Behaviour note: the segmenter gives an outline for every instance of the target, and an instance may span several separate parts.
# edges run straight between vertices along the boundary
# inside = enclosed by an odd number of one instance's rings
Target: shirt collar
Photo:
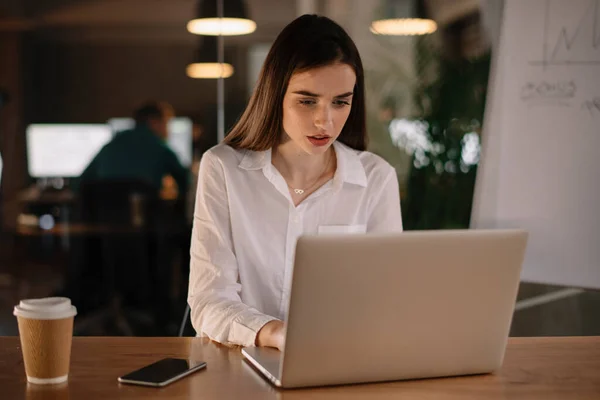
[[[337,163],[337,169],[334,178],[334,182],[345,182],[365,187],[367,186],[367,179],[365,170],[359,157],[359,152],[354,150],[340,142],[335,141],[333,145],[336,153]],[[245,150],[244,155],[239,165],[240,168],[247,170],[258,170],[262,169],[268,171],[271,164],[271,149],[264,151],[257,151]]]
[[[345,182],[365,187],[367,186],[367,178],[365,170],[359,156],[359,152],[338,141],[334,141],[334,148],[336,152],[337,164],[336,176],[334,178],[334,182],[338,175],[340,179]]]
[[[271,149],[264,151],[260,151],[244,150],[243,156],[241,162],[239,163],[239,167],[246,170],[257,170],[262,169],[267,166],[271,163]]]

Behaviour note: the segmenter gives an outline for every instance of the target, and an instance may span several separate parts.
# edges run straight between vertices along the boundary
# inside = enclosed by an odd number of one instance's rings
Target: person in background
[[[190,179],[189,170],[181,164],[177,156],[167,145],[168,123],[174,116],[173,108],[165,102],[148,101],[133,112],[135,125],[133,129],[120,132],[107,144],[101,149],[82,174],[74,189],[79,191],[84,184],[106,181],[137,181],[144,182],[156,189],[156,196],[174,206],[158,207],[151,212],[160,214],[160,231],[169,233],[141,242],[132,240],[140,251],[131,252],[125,239],[114,248],[119,260],[118,271],[120,282],[134,282],[131,287],[126,287],[123,302],[127,305],[151,307],[155,321],[154,326],[160,334],[168,334],[169,324],[172,313],[170,295],[173,260],[176,256],[178,249],[174,234],[179,226],[183,227],[183,214],[178,204],[183,204],[186,198]],[[93,290],[99,267],[92,267],[96,261],[104,256],[93,241],[86,242],[81,245],[81,254],[76,257],[65,292],[79,299],[79,303],[90,311],[97,305],[88,300],[89,294]],[[141,278],[152,283],[143,289],[143,284],[134,283],[136,278]],[[151,299],[144,298],[148,292],[147,288],[151,286]],[[141,256],[146,254],[150,256],[147,262]],[[91,287],[90,291],[83,291],[80,287]],[[102,298],[106,293],[99,292],[98,297]]]
[[[183,167],[175,153],[167,146],[166,141],[168,133],[168,122],[174,115],[173,108],[165,102],[149,101],[144,104],[134,112],[135,125],[134,129],[121,132],[100,151],[85,170],[79,179],[80,183],[88,181],[111,179],[137,179],[145,181],[156,187],[158,193],[163,189],[165,180],[175,182],[180,197],[186,196],[189,185],[189,171]]]

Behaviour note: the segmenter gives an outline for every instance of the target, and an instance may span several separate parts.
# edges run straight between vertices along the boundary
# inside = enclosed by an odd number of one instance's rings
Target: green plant
[[[469,224],[478,158],[480,132],[483,118],[491,58],[489,51],[476,59],[450,59],[437,56],[427,38],[417,41],[417,58],[421,84],[416,91],[415,102],[420,111],[420,118],[416,118],[424,128],[423,133],[429,144],[413,150],[413,155],[407,185],[407,192],[402,204],[405,229],[448,229],[467,228]],[[431,76],[432,64],[439,65],[435,78],[428,81],[427,77]]]

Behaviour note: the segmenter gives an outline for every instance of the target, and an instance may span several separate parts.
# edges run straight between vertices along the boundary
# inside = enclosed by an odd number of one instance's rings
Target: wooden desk
[[[68,189],[56,190],[43,190],[33,184],[17,193],[16,200],[21,203],[34,204],[57,204],[61,205],[74,203],[76,199],[74,192]]]
[[[518,338],[510,340],[503,368],[499,373],[492,375],[346,386],[312,389],[280,390],[271,386],[243,360],[239,349],[231,349],[196,338],[74,338],[70,379],[68,385],[56,388],[35,386],[26,383],[19,342],[17,337],[2,337],[0,341],[0,399],[82,399],[86,400],[105,399],[275,399],[291,400],[300,399],[487,399],[569,399],[600,399],[600,337],[562,338]],[[207,361],[208,368],[161,389],[149,388],[118,384],[117,377],[164,357],[188,357]]]
[[[20,236],[30,237],[47,236],[63,236],[67,235],[72,236],[84,236],[104,234],[131,234],[144,232],[143,228],[137,228],[125,225],[106,224],[104,225],[95,224],[77,223],[70,224],[66,223],[57,223],[50,229],[45,230],[37,226],[25,225],[19,224],[16,228],[15,233]]]
[[[35,186],[31,186],[18,192],[16,199],[17,202],[31,204],[46,204],[71,205],[77,201],[77,196],[71,189],[53,190],[42,190]],[[171,187],[163,187],[160,191],[159,196],[160,200],[166,203],[171,203],[178,200],[178,192]]]

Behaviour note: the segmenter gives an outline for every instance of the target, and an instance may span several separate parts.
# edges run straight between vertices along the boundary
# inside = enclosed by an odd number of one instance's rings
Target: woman
[[[192,240],[189,297],[193,326],[200,335],[225,344],[283,348],[285,312],[290,288],[296,239],[301,235],[336,232],[377,232],[402,230],[398,184],[395,170],[381,158],[366,151],[364,76],[361,60],[355,44],[340,26],[325,17],[305,15],[291,22],[279,35],[266,58],[255,90],[245,111],[224,142],[205,153],[200,166]]]

